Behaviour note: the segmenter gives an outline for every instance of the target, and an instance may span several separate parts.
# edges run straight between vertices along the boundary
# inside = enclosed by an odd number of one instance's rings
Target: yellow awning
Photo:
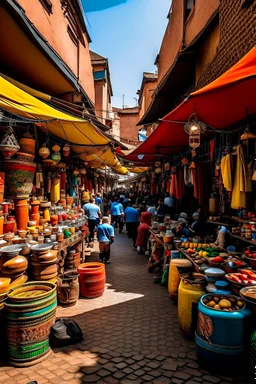
[[[51,134],[56,136],[61,139],[74,145],[79,144],[83,151],[78,151],[76,147],[72,148],[78,153],[84,152],[87,146],[89,147],[91,151],[96,153],[107,148],[108,148],[107,155],[105,153],[102,158],[102,162],[114,170],[117,169],[118,173],[126,174],[128,172],[126,168],[122,167],[120,163],[110,147],[111,140],[104,135],[95,125],[88,121],[76,118],[60,111],[48,105],[29,94],[7,80],[0,76],[0,108],[19,116],[37,121],[34,122],[43,130],[47,131]]]
[[[147,171],[150,169],[147,167],[129,167],[127,166],[128,171],[132,173],[142,173]]]

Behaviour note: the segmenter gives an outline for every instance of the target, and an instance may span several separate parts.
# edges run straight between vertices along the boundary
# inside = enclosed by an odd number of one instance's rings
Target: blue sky
[[[110,67],[111,77],[114,95],[112,102],[113,106],[121,107],[123,103],[123,94],[125,94],[125,105],[135,105],[134,97],[137,97],[136,92],[140,87],[143,71],[148,72],[155,72],[154,62],[159,50],[166,26],[168,21],[167,16],[170,6],[172,0],[82,0],[87,18],[88,29],[92,39],[91,49],[103,56],[108,58]],[[120,4],[106,9],[103,8],[111,5]]]

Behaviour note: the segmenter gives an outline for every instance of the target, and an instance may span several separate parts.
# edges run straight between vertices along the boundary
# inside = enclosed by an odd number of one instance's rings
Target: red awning
[[[136,163],[152,163],[170,155],[182,151],[188,144],[188,136],[184,131],[184,125],[196,111],[196,116],[198,120],[203,122],[208,126],[220,130],[226,129],[243,120],[248,116],[256,115],[256,101],[255,97],[256,89],[256,46],[248,54],[221,76],[208,85],[193,93],[175,109],[165,116],[154,132],[138,147],[131,153],[124,157],[127,161],[132,161]]]

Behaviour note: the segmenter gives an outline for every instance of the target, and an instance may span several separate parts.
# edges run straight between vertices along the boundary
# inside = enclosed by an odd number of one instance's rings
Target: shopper
[[[170,195],[171,194],[167,192],[166,195],[165,200],[164,198],[164,203],[166,211],[167,212],[171,215],[172,218],[174,218],[175,212],[175,202],[174,198]]]
[[[102,219],[102,224],[99,225],[97,235],[99,243],[100,258],[102,262],[106,263],[110,263],[109,258],[110,260],[110,249],[111,245],[114,241],[114,228],[109,223],[109,218],[105,215]]]
[[[90,235],[90,240],[93,241],[94,239],[94,234],[96,226],[99,224],[101,216],[100,208],[99,206],[95,204],[94,199],[91,198],[88,203],[83,206],[83,208],[88,217],[88,224]]]
[[[100,196],[100,194],[97,194],[95,199],[95,203],[99,206],[102,204],[102,200]]]
[[[156,204],[154,199],[153,198],[152,202],[148,208],[147,211],[148,212],[153,216],[157,214]]]
[[[119,201],[117,197],[115,197],[115,201],[112,203],[111,208],[111,222],[114,227],[115,229],[119,223],[119,233],[121,233],[122,232],[124,223],[123,222],[124,213],[122,204]]]
[[[166,211],[163,199],[161,197],[158,201],[157,214],[161,216],[164,216],[166,212]]]
[[[190,228],[193,236],[198,236],[202,238],[203,238],[203,229],[199,218],[199,214],[198,212],[194,212],[192,216],[194,221],[192,223]]]
[[[127,207],[124,212],[125,216],[126,228],[128,237],[132,239],[133,243],[133,249],[136,250],[136,243],[138,232],[139,218],[139,214],[138,210],[133,207],[131,202],[129,202]]]
[[[138,254],[144,254],[147,249],[147,244],[149,236],[149,229],[151,225],[151,214],[148,212],[143,212],[141,215],[140,220],[140,224],[138,228],[138,234],[136,242],[136,246],[138,251]]]

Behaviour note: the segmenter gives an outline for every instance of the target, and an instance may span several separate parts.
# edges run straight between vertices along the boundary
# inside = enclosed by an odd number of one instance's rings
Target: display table
[[[62,270],[65,262],[65,259],[70,248],[74,247],[75,246],[78,248],[81,253],[82,262],[84,262],[84,256],[85,242],[86,236],[82,235],[78,235],[70,236],[72,237],[66,239],[61,243],[59,244],[58,253],[58,263],[60,270]]]

